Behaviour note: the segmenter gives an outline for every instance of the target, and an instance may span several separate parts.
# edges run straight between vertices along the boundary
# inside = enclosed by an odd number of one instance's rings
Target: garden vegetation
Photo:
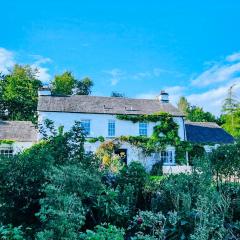
[[[240,141],[230,145],[221,146],[211,154],[195,158],[193,162],[193,170],[191,174],[168,175],[164,176],[157,169],[148,174],[142,165],[136,161],[126,166],[116,159],[115,164],[106,164],[100,156],[90,153],[84,152],[85,134],[77,122],[69,132],[64,132],[63,128],[55,129],[49,121],[47,132],[43,133],[44,139],[40,142],[22,153],[9,158],[0,158],[0,233],[1,239],[35,239],[39,240],[52,239],[122,240],[127,239],[131,240],[184,239],[197,240],[240,239],[240,187],[239,183],[240,171]]]

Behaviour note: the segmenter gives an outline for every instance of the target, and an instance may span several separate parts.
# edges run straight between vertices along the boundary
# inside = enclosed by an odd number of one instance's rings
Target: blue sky
[[[219,115],[222,101],[230,84],[236,83],[235,91],[238,95],[240,91],[240,33],[239,29],[240,17],[240,0],[204,0],[200,1],[182,0],[162,1],[158,0],[144,1],[127,0],[117,1],[87,1],[61,0],[21,1],[13,0],[1,2],[0,71],[6,72],[14,63],[30,64],[39,68],[39,78],[46,82],[50,82],[54,75],[70,69],[78,79],[88,75],[95,83],[93,94],[109,96],[112,91],[124,92],[129,97],[154,98],[162,88],[168,91],[174,104],[181,95],[186,96],[190,102],[201,106],[207,110]]]

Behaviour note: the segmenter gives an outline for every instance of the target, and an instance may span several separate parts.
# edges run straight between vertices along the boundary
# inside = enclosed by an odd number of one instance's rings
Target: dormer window
[[[148,130],[147,132],[148,128],[147,130],[148,127],[148,124],[145,122],[139,122],[139,135],[142,136],[147,136],[148,134]]]
[[[90,135],[90,129],[91,131],[90,126],[90,120],[81,120],[81,126],[83,129],[85,134],[88,136]]]

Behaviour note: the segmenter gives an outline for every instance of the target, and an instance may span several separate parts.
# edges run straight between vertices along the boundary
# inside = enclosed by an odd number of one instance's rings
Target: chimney
[[[51,96],[51,90],[49,86],[44,86],[38,89],[38,96]]]
[[[168,103],[169,101],[169,94],[167,93],[163,90],[162,89],[158,98],[161,103]]]

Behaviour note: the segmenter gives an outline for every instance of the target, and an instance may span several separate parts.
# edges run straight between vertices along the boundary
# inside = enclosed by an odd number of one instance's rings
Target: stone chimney
[[[161,103],[168,103],[169,101],[169,94],[167,93],[163,90],[162,89],[158,98]]]
[[[38,89],[38,96],[51,96],[51,90],[49,86],[44,86]]]

